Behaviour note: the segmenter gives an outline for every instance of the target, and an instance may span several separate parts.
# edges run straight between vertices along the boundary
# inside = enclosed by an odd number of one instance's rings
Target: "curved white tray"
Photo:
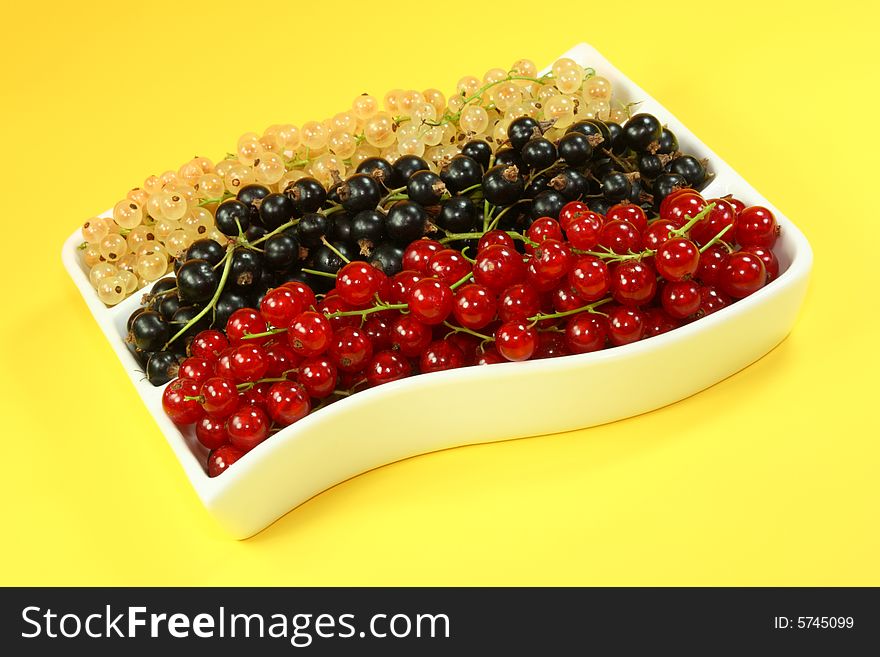
[[[509,363],[420,375],[355,394],[314,413],[262,443],[221,476],[209,479],[204,468],[206,453],[190,432],[183,432],[166,417],[161,407],[162,389],[148,384],[122,341],[128,316],[139,304],[140,293],[109,310],[97,298],[76,249],[82,238],[77,230],[64,244],[61,259],[209,512],[237,539],[255,534],[293,508],[331,486],[376,467],[419,454],[457,446],[506,440],[588,427],[636,415],[685,398],[733,374],[767,353],[790,332],[805,295],[813,252],[803,234],[772,205],[661,106],[592,48],[582,43],[565,54],[612,81],[618,101],[642,101],[639,110],[655,114],[675,132],[683,150],[708,159],[716,178],[703,193],[709,198],[731,193],[748,204],[762,204],[774,212],[783,232],[775,249],[780,261],[780,276],[759,292],[723,310],[674,331],[633,344],[589,354],[520,363]],[[658,372],[671,373],[658,385],[638,385],[639,396],[632,396],[632,381],[655,382]],[[480,414],[466,411],[474,399],[480,399]],[[416,431],[406,418],[423,418]]]

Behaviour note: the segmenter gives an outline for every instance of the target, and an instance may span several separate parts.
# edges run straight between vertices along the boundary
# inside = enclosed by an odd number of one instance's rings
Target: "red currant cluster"
[[[293,280],[267,292],[257,309],[241,308],[230,315],[224,331],[206,330],[195,335],[175,380],[166,387],[162,402],[166,413],[176,424],[195,424],[196,438],[209,450],[208,473],[214,477],[274,432],[306,416],[313,410],[360,390],[419,374],[476,365],[586,353],[655,336],[716,311],[760,289],[778,274],[779,266],[772,249],[780,232],[771,211],[759,206],[747,207],[731,197],[706,200],[692,189],[680,189],[665,197],[657,218],[649,222],[643,208],[630,203],[615,204],[603,217],[578,200],[565,205],[557,218],[541,217],[523,233],[493,229],[485,232],[449,234],[443,240],[421,239],[410,244],[403,254],[403,270],[390,277],[367,262],[348,261],[335,276],[335,288],[317,297],[306,284]],[[461,251],[446,244],[469,244]]]

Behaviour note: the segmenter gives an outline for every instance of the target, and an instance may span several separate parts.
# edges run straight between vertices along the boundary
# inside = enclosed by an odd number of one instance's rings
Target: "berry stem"
[[[322,235],[321,238],[321,242],[330,250],[347,264],[350,264],[351,261],[344,255],[326,239],[326,237]]]
[[[715,203],[710,203],[696,215],[688,220],[686,224],[680,228],[670,231],[670,237],[684,237],[691,228],[699,221],[706,217],[715,207]]]
[[[218,284],[215,292],[209,303],[194,317],[190,320],[164,345],[163,350],[167,350],[170,345],[200,320],[211,310],[215,307],[223,291],[231,268],[232,260],[232,255],[234,248],[234,244],[230,244],[227,248],[224,258],[224,267]]]
[[[453,291],[468,281],[473,276],[472,272],[468,272],[467,274],[457,281],[451,285],[450,284],[450,289]]]
[[[253,334],[249,333],[245,333],[242,337],[243,340],[256,339],[256,338],[269,337],[282,333],[287,332],[288,328],[276,328],[274,329],[270,329],[264,332],[257,333]]]
[[[581,250],[572,248],[572,252],[581,255],[588,255],[596,257],[604,261],[613,263],[618,262],[622,262],[628,260],[635,260],[655,255],[655,251],[651,249],[646,249],[639,252],[630,252],[626,254],[618,254],[610,250],[602,251]]]
[[[379,205],[384,205],[386,201],[390,200],[394,196],[402,193],[406,191],[407,187],[403,186],[398,188],[390,189],[387,195],[380,200]]]
[[[443,321],[443,325],[453,330],[447,336],[454,333],[463,332],[481,339],[485,342],[491,342],[495,340],[495,338],[464,327],[454,325],[447,321]]]
[[[199,201],[198,206],[202,207],[213,204],[221,203],[226,200],[235,196],[228,191],[224,191],[223,195],[221,197],[211,198],[207,198]]]
[[[704,246],[699,249],[699,252],[702,253],[719,241],[729,230],[733,228],[733,224],[728,224],[717,234],[708,242]]]
[[[570,310],[549,314],[539,313],[531,317],[526,319],[534,324],[546,320],[565,317],[585,312],[593,313],[595,308],[611,301],[611,296],[581,307]],[[602,313],[595,313],[596,314],[604,314]]]
[[[328,319],[332,319],[351,316],[366,316],[366,315],[387,310],[407,310],[409,305],[405,303],[397,304],[388,304],[382,303],[365,309],[348,311],[339,311],[324,315]]]
[[[301,271],[308,274],[329,278],[334,278],[332,279],[338,278],[336,274],[315,270],[304,268],[302,268]]]
[[[287,229],[296,225],[299,223],[300,219],[299,218],[293,219],[283,224],[277,228],[252,242],[243,241],[243,246],[252,247],[265,241],[271,237],[280,233]]]

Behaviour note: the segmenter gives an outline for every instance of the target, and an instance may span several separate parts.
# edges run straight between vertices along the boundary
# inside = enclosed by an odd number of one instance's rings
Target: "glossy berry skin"
[[[779,264],[778,260],[773,252],[770,248],[759,246],[748,246],[741,249],[742,252],[752,253],[760,258],[764,264],[767,275],[767,283],[773,280],[779,275]]]
[[[233,379],[234,377],[231,365],[231,360],[235,347],[229,347],[221,353],[215,364],[215,375],[224,378]]]
[[[661,304],[665,312],[674,319],[684,319],[693,315],[699,310],[701,302],[700,286],[693,281],[685,280],[666,283],[660,291]]]
[[[316,298],[314,293],[310,287],[301,281],[288,281],[281,286],[291,290],[300,303],[304,310],[308,310],[314,306],[316,302]]]
[[[543,137],[534,137],[525,144],[521,150],[521,156],[525,164],[533,170],[538,171],[551,166],[557,159],[558,155],[556,146],[550,141]]]
[[[607,313],[608,337],[612,345],[620,346],[641,340],[644,336],[645,330],[645,314],[640,310],[624,306],[615,306],[603,310]]]
[[[228,419],[226,425],[230,444],[246,452],[251,450],[268,437],[270,422],[265,412],[261,408],[253,406],[243,406],[234,412]]]
[[[761,206],[750,206],[741,211],[737,217],[734,230],[736,242],[744,247],[755,246],[759,247],[772,248],[778,238],[779,230],[775,218],[771,211]]]
[[[567,238],[572,247],[581,250],[592,250],[598,244],[603,225],[601,216],[591,211],[586,211],[575,216],[568,221],[566,231]]]
[[[301,361],[301,357],[294,353],[286,340],[272,343],[265,347],[265,352],[268,363],[268,367],[265,376],[272,378],[280,378],[287,372],[297,367]]]
[[[623,132],[622,136],[626,144],[632,149],[638,151],[642,151],[646,150],[655,142],[658,146],[663,130],[662,125],[656,117],[643,113],[632,116],[623,127]]]
[[[574,291],[587,303],[596,301],[606,296],[611,286],[611,277],[607,265],[600,259],[593,256],[585,255],[576,258],[571,269],[568,274],[567,281]]]
[[[427,239],[422,238],[411,243],[404,251],[402,265],[404,270],[409,270],[418,272],[424,274],[428,274],[428,267],[431,257],[436,253],[446,248],[435,240]]]
[[[234,381],[228,378],[216,376],[208,379],[201,385],[200,394],[203,399],[201,405],[205,412],[215,418],[223,418],[229,416],[239,405],[238,391]]]
[[[665,199],[660,210],[660,218],[668,220],[672,222],[678,227],[684,226],[690,218],[695,216],[704,210],[707,204],[705,200],[698,194],[692,190],[689,190],[685,193],[676,194],[674,197]]]
[[[291,234],[281,233],[268,238],[262,246],[264,261],[267,268],[276,272],[288,271],[300,258],[300,245],[295,235]]]
[[[239,394],[239,406],[255,406],[260,408],[264,411],[267,411],[268,405],[268,393],[271,383],[267,382],[263,382],[255,385],[248,390],[244,391]]]
[[[737,214],[733,205],[725,199],[712,199],[707,202],[715,205],[706,217],[692,226],[689,232],[689,237],[700,247],[704,246],[723,230],[727,229],[723,234],[721,239],[728,242],[734,241],[735,237],[733,228],[735,223]]]
[[[533,360],[559,357],[571,354],[567,344],[564,333],[552,332],[539,332],[539,339],[538,346],[532,357]]]
[[[374,352],[389,349],[392,343],[391,327],[394,320],[383,313],[375,313],[367,317],[361,328],[371,341]]]
[[[295,317],[306,309],[302,304],[301,298],[296,295],[292,289],[283,286],[267,291],[260,303],[260,314],[269,325],[276,327],[287,327]]]
[[[330,323],[324,315],[313,311],[306,311],[297,316],[289,326],[287,334],[289,343],[294,352],[300,356],[309,357],[320,355],[328,348],[332,338],[332,328]]]
[[[719,275],[718,286],[722,292],[736,299],[743,298],[755,292],[766,284],[766,271],[762,259],[754,254],[746,252],[736,252],[729,255],[726,265]]]
[[[369,175],[356,173],[348,178],[337,191],[338,195],[344,209],[353,214],[363,211],[375,209],[382,197],[382,188],[379,182]]]
[[[148,382],[155,386],[163,385],[179,375],[181,364],[178,355],[170,351],[160,351],[150,354],[147,360],[145,371]]]
[[[482,180],[482,188],[485,198],[490,204],[502,206],[514,203],[522,197],[525,187],[525,181],[516,165],[497,164],[486,172]]]
[[[587,353],[604,349],[608,338],[608,324],[604,317],[592,313],[584,312],[576,315],[569,319],[565,331],[566,342],[571,353],[576,354]]]
[[[179,378],[172,381],[163,391],[162,402],[163,409],[168,417],[177,424],[184,425],[192,424],[201,418],[204,414],[199,402],[193,399],[186,399],[186,397],[196,397],[200,394],[199,385],[192,380]]]
[[[373,344],[368,334],[363,329],[352,327],[343,327],[335,332],[327,354],[335,366],[342,372],[357,372],[365,367],[373,355]]]
[[[617,254],[636,253],[642,249],[642,239],[640,234],[633,225],[626,221],[615,220],[606,222],[599,233],[598,240],[598,246],[608,249]]]
[[[452,311],[453,301],[453,293],[448,284],[433,278],[425,278],[415,283],[410,291],[407,302],[411,313],[414,318],[427,325],[433,325],[442,324]]]
[[[500,245],[492,245],[478,252],[473,268],[474,281],[496,294],[505,288],[515,283],[522,281],[525,275],[525,267],[520,254],[516,251]]]
[[[643,245],[644,249],[656,250],[671,237],[672,231],[676,230],[678,226],[673,222],[668,220],[658,219],[649,223],[645,231],[642,233]]]
[[[405,315],[398,318],[391,326],[391,338],[392,346],[400,351],[402,355],[413,358],[418,357],[430,342],[432,337],[431,328],[410,315]]]
[[[653,337],[657,335],[671,331],[679,326],[679,321],[668,316],[662,308],[650,308],[645,313],[645,338]]]
[[[225,332],[230,345],[236,345],[246,340],[244,336],[267,332],[268,326],[262,315],[253,309],[249,308],[243,308],[234,312],[229,318],[227,322]],[[269,341],[271,337],[253,339],[256,344],[264,344]]]
[[[643,232],[647,227],[647,217],[645,211],[639,206],[633,203],[621,203],[611,207],[606,214],[606,221],[612,221],[617,220],[626,221],[633,225],[639,232]]]
[[[536,272],[539,277],[549,281],[557,281],[566,275],[571,267],[572,255],[570,247],[562,241],[548,239],[535,249],[532,262]]]
[[[489,365],[507,362],[505,358],[498,353],[497,349],[489,345],[483,352],[477,354],[477,357],[475,361],[475,365]]]
[[[476,139],[468,142],[461,148],[461,153],[477,161],[484,169],[488,167],[493,150],[491,145],[485,141]]]
[[[462,154],[454,156],[449,163],[441,169],[440,176],[446,187],[451,194],[456,194],[466,189],[480,184],[483,176],[483,168],[478,162],[467,156]]]
[[[214,362],[206,358],[194,357],[189,357],[180,364],[178,377],[188,379],[200,384],[210,377],[214,374]]]
[[[317,211],[324,203],[327,197],[327,192],[323,185],[316,179],[309,177],[305,177],[297,180],[291,184],[285,189],[285,193],[293,202],[296,210],[303,214]]]
[[[264,377],[269,367],[269,360],[264,349],[260,345],[244,343],[236,347],[232,353],[230,365],[235,381],[241,383],[254,382]]]
[[[562,159],[570,166],[581,166],[587,163],[591,158],[593,154],[593,149],[587,136],[578,132],[573,132],[564,135],[559,141],[558,146],[558,155]]]
[[[471,264],[464,258],[460,252],[453,249],[443,249],[432,256],[429,262],[428,269],[429,275],[433,276],[450,285],[454,284],[471,271]]]
[[[700,316],[705,316],[713,313],[727,306],[732,302],[731,298],[714,287],[710,286],[703,286],[700,290],[700,295],[701,299],[699,309]]]
[[[339,295],[334,292],[329,294],[317,304],[317,313],[326,316],[341,312],[347,312],[353,310],[352,306],[343,301]],[[338,317],[333,317],[327,320],[333,330],[346,326],[355,326],[359,324],[360,318],[356,316],[340,316]]]
[[[132,343],[138,348],[146,352],[160,351],[164,345],[172,336],[170,326],[157,311],[146,310],[140,313],[132,320],[129,332],[128,341]]]
[[[436,340],[428,345],[426,349],[420,357],[419,368],[422,373],[427,373],[459,368],[464,366],[465,362],[465,358],[461,349],[451,342],[447,340]]]
[[[195,431],[196,437],[200,444],[209,449],[215,449],[227,443],[228,438],[225,419],[212,418],[211,416],[205,415],[196,422],[195,427]]]
[[[654,258],[654,265],[660,275],[668,281],[680,281],[693,276],[698,269],[700,258],[699,250],[693,242],[685,238],[674,238],[664,242],[656,252]]]
[[[540,127],[538,123],[534,118],[527,116],[522,116],[513,120],[508,127],[507,135],[513,148],[520,151],[526,143],[534,137],[536,128],[540,134]]]
[[[568,230],[568,225],[572,219],[585,213],[590,212],[589,208],[586,203],[579,201],[571,201],[563,206],[558,215],[558,220],[564,232]],[[599,216],[600,221],[603,219]]]
[[[218,229],[221,233],[230,237],[235,237],[247,230],[250,225],[251,208],[246,204],[239,200],[235,199],[231,199],[225,201],[218,206],[215,215],[215,222]]]
[[[440,209],[435,221],[438,226],[453,233],[460,233],[469,232],[476,227],[480,215],[474,202],[466,196],[456,196],[443,200],[440,204]]]
[[[378,276],[381,272],[368,263],[357,261],[353,261],[342,267],[337,276],[336,283],[337,294],[348,304],[354,307],[359,307],[371,302],[379,289],[381,280]]]
[[[270,230],[277,228],[290,221],[294,216],[296,209],[294,202],[285,194],[277,193],[272,193],[263,198],[260,205],[259,213],[260,219],[265,227]]]
[[[587,304],[585,300],[577,294],[571,286],[564,282],[551,293],[554,312],[566,312],[581,308]]]
[[[411,177],[417,172],[429,169],[427,162],[421,157],[414,155],[404,155],[396,160],[392,165],[394,169],[400,176],[401,180],[405,181]]]
[[[452,310],[456,320],[461,326],[474,330],[478,330],[488,325],[495,318],[497,303],[494,294],[487,288],[478,284],[469,284],[461,287],[455,292]]]
[[[224,444],[211,451],[208,457],[207,463],[208,475],[213,478],[221,474],[244,455],[245,451],[238,448],[232,445]]]
[[[373,387],[408,377],[413,372],[410,363],[402,355],[392,351],[381,351],[376,354],[370,362],[366,370],[366,376],[368,384]]]
[[[503,323],[497,330],[495,334],[495,346],[499,353],[508,361],[525,361],[532,357],[537,347],[538,341],[538,331],[524,322],[517,320]]]
[[[558,221],[549,217],[544,217],[537,220],[529,227],[526,235],[530,240],[539,244],[548,239],[552,239],[560,242],[564,239],[562,230]]]
[[[300,365],[297,377],[298,382],[303,385],[305,389],[311,397],[318,399],[324,398],[332,393],[336,387],[338,380],[338,371],[329,357],[323,355],[304,360]]]
[[[406,245],[423,236],[428,217],[422,206],[414,202],[403,200],[394,204],[389,211],[386,220],[386,232],[390,239],[401,245]]]
[[[613,298],[620,304],[630,306],[641,306],[651,301],[654,297],[657,289],[656,278],[656,272],[647,264],[633,260],[620,263],[613,271],[611,277],[611,289]]]
[[[285,381],[273,383],[269,390],[267,396],[267,412],[272,421],[280,426],[287,426],[308,415],[311,409],[311,403],[309,395],[303,385],[295,382]]]
[[[537,290],[530,285],[519,283],[506,288],[499,297],[497,306],[499,316],[502,322],[521,321],[534,316],[540,311],[540,300]]]
[[[727,248],[721,245],[713,245],[700,254],[699,263],[696,275],[700,282],[706,285],[716,285],[721,271],[726,265],[729,254]]]
[[[394,275],[391,280],[389,294],[389,299],[391,303],[398,304],[407,302],[411,291],[415,283],[425,278],[425,274],[412,270],[404,270]]]
[[[477,249],[478,253],[493,245],[503,246],[511,250],[515,250],[515,243],[512,237],[503,231],[495,229],[486,233],[479,239]]]
[[[189,304],[202,303],[211,299],[215,292],[219,283],[219,274],[207,260],[188,260],[180,268],[177,273],[178,296],[182,302]]]

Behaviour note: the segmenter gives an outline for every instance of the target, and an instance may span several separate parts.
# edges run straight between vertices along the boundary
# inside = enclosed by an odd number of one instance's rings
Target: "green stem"
[[[534,323],[532,324],[545,320],[565,317],[585,312],[593,313],[594,309],[613,300],[609,297],[604,299],[594,302],[585,306],[570,310],[549,314],[545,314],[539,313],[531,317],[527,318],[527,321]]]
[[[443,321],[443,325],[453,330],[449,334],[454,333],[463,332],[481,339],[485,342],[494,341],[494,337],[489,336],[485,335],[470,329],[452,324],[447,321]]]
[[[375,306],[361,310],[341,311],[325,315],[326,319],[332,319],[351,316],[365,316],[372,313],[390,310],[404,310],[408,309],[408,305],[404,303],[400,304],[378,304]]]
[[[189,321],[164,345],[163,350],[167,350],[170,345],[206,315],[209,311],[213,309],[218,301],[223,290],[231,268],[234,245],[230,244],[227,248],[226,255],[224,256],[225,262],[221,277],[216,290],[210,302],[194,317]]]
[[[289,221],[263,236],[251,242],[246,243],[245,246],[249,246],[252,247],[265,241],[271,237],[284,231],[285,230],[298,224],[301,219],[297,218]]]
[[[350,264],[351,261],[344,255],[326,239],[326,237],[322,236],[321,241],[324,245],[347,264]]]
[[[681,237],[686,236],[687,232],[699,221],[706,217],[715,207],[715,203],[711,203],[696,215],[688,220],[688,221],[685,225],[678,229],[673,230],[669,232],[670,237]]]
[[[579,255],[589,255],[610,263],[621,262],[628,260],[636,260],[652,256],[656,253],[653,249],[648,249],[635,253],[631,252],[626,254],[618,254],[610,250],[602,252],[598,251],[584,250],[576,249],[572,248],[572,252]]]
[[[326,272],[309,269],[305,268],[302,268],[301,271],[308,274],[324,277],[337,279],[337,275]]]
[[[702,247],[698,250],[701,254],[703,253],[716,243],[719,242],[726,232],[733,228],[733,224],[728,224],[717,234],[708,242]]]
[[[280,333],[284,333],[288,330],[285,328],[277,328],[275,329],[271,329],[264,332],[252,334],[250,333],[245,333],[242,337],[243,340],[255,339],[265,337],[271,337]]]
[[[198,207],[204,207],[204,206],[222,202],[228,199],[233,197],[234,195],[227,191],[224,191],[223,195],[220,197],[204,199],[198,202]]]
[[[462,285],[472,278],[472,272],[470,272],[451,285],[450,289],[454,291],[455,290]]]
[[[403,186],[398,188],[390,189],[387,195],[380,200],[379,205],[382,205],[393,196],[402,192],[406,191],[407,187]]]

